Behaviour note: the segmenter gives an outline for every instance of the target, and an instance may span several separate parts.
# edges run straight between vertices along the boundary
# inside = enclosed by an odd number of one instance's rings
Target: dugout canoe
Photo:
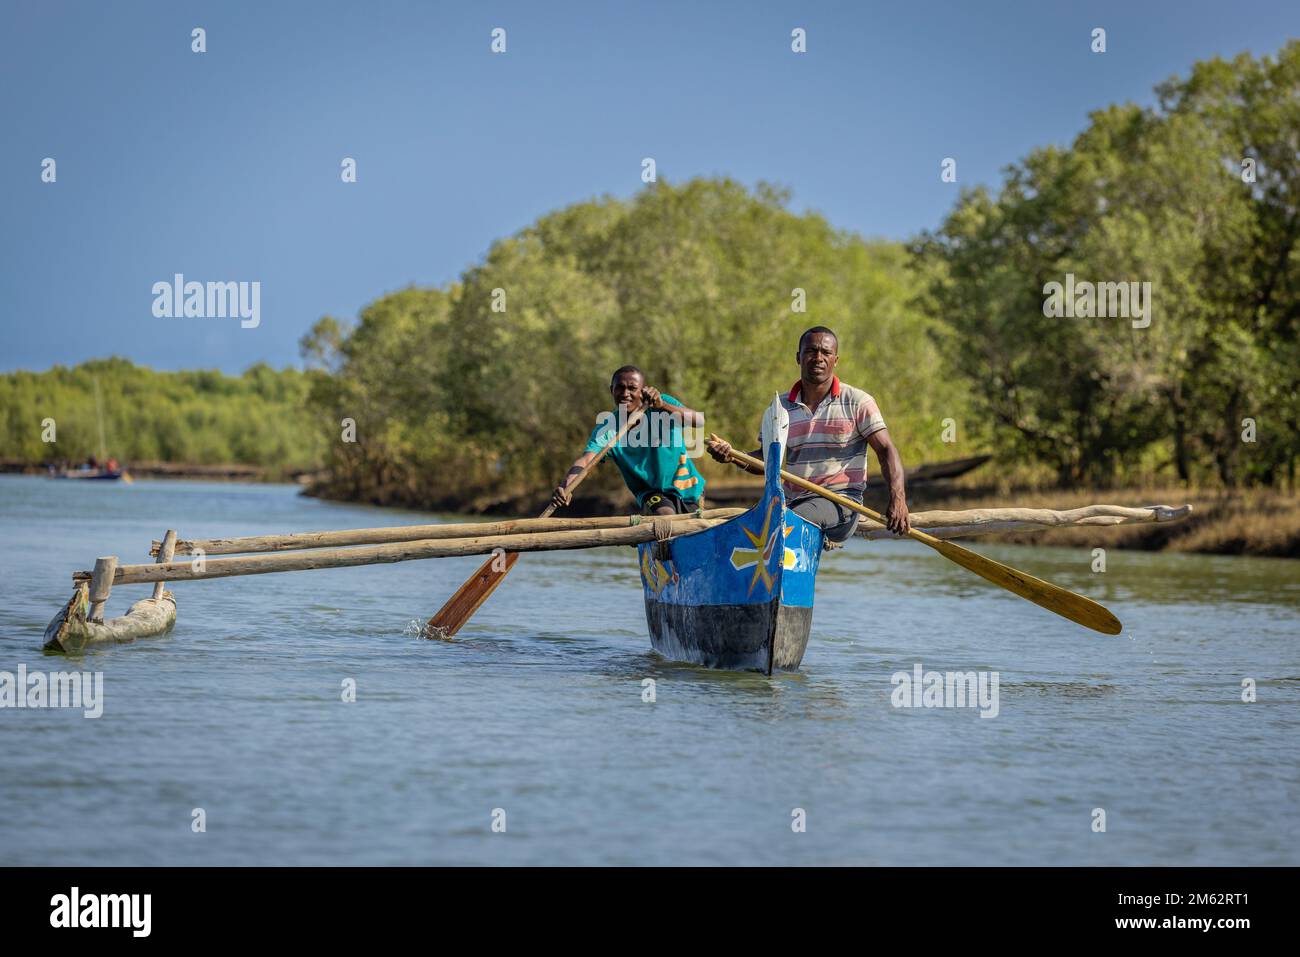
[[[749,511],[714,528],[664,541],[639,544],[638,553],[648,628],[653,648],[666,658],[726,670],[795,671],[801,664],[811,628],[815,581],[822,548],[822,531],[787,508],[779,474],[789,425],[788,416],[777,400],[765,413],[762,431],[767,467],[762,499]]]

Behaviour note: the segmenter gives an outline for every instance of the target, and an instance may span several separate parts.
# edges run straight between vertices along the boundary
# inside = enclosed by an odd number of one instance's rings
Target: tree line
[[[166,461],[200,464],[250,464],[291,469],[324,461],[327,441],[316,414],[308,408],[309,378],[304,370],[256,364],[237,377],[210,370],[160,372],[117,357],[85,362],[73,367],[57,366],[39,373],[20,371],[0,375],[0,407],[5,413],[0,425],[0,457],[30,463],[84,462],[90,457],[112,456],[124,463],[135,461]],[[104,442],[100,444],[100,415]],[[96,387],[100,395],[97,411]]]
[[[1161,473],[1199,484],[1293,485],[1300,434],[1300,254],[1300,42],[1292,41],[1274,58],[1212,59],[1157,87],[1157,106],[1118,105],[1096,112],[1069,149],[1042,147],[1009,168],[999,189],[967,189],[941,226],[912,244],[918,265],[929,270],[926,311],[942,319],[944,357],[967,384],[979,415],[991,423],[993,447],[1005,458],[1050,463],[1062,483],[1110,484],[1140,474]],[[1121,318],[1045,316],[1043,288],[1066,278],[1151,283],[1152,314],[1147,326]]]
[[[815,323],[835,327],[841,341],[841,377],[873,391],[911,459],[952,457],[941,438],[941,420],[965,415],[965,387],[945,376],[930,320],[915,303],[922,288],[901,244],[869,241],[833,228],[820,216],[789,213],[786,194],[766,185],[752,191],[731,180],[699,180],[673,185],[660,182],[626,202],[610,198],[578,204],[543,217],[515,235],[494,243],[483,261],[446,289],[405,289],[370,304],[351,328],[327,316],[304,338],[304,353],[317,370],[312,399],[336,420],[357,422],[357,441],[330,444],[331,493],[371,501],[454,506],[472,498],[484,504],[553,485],[564,473],[610,399],[611,371],[629,362],[644,369],[648,383],[705,412],[709,428],[751,444],[766,404],[799,377],[795,357],[799,333]]]
[[[875,394],[907,463],[992,451],[1012,476],[1096,487],[1156,481],[1293,487],[1300,436],[1300,254],[1300,41],[1271,57],[1206,60],[1158,87],[1155,106],[1117,105],[1095,112],[1073,144],[1039,148],[1008,168],[997,188],[964,188],[943,223],[908,243],[870,240],[834,227],[820,214],[791,212],[789,192],[764,183],[750,189],[726,177],[651,184],[628,200],[605,197],[565,207],[492,244],[481,261],[441,288],[410,287],[375,299],[350,323],[326,315],[302,339],[305,372],[254,367],[238,378],[203,372],[157,373],[120,360],[0,377],[4,454],[49,458],[33,428],[32,409],[57,407],[72,458],[94,447],[88,377],[100,376],[108,393],[141,399],[114,404],[112,428],[117,456],[329,467],[325,495],[438,509],[481,506],[550,488],[562,475],[609,399],[609,373],[627,362],[644,368],[648,382],[705,412],[711,430],[748,444],[771,397],[798,378],[794,355],[801,330],[823,324],[840,334],[841,378]],[[1062,313],[1059,288],[1090,292]]]

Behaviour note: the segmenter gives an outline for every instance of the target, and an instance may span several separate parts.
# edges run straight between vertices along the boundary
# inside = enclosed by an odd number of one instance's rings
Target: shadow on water
[[[1119,689],[1114,684],[1093,684],[1075,681],[1058,682],[1038,681],[1009,681],[1001,680],[1000,689],[1009,693],[1022,692],[1036,693],[1048,697],[1077,698],[1102,698],[1116,693]]]
[[[852,707],[854,699],[836,679],[804,670],[767,675],[756,671],[727,671],[671,660],[644,646],[650,641],[644,633],[609,630],[563,633],[523,630],[482,629],[465,631],[448,641],[429,642],[431,663],[459,668],[505,667],[532,671],[541,669],[575,678],[593,678],[620,683],[629,682],[643,686],[648,678],[660,685],[672,685],[675,694],[687,694],[693,697],[716,697],[739,705],[772,704],[778,708],[759,712],[756,717],[778,718],[795,706],[803,717],[826,718]],[[405,639],[423,645],[418,623],[401,633]]]

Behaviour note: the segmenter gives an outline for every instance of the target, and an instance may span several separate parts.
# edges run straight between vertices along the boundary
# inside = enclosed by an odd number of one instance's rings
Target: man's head
[[[838,341],[834,332],[825,326],[815,326],[805,331],[800,337],[797,358],[801,373],[801,381],[814,385],[820,385],[830,381],[838,361]]]
[[[642,390],[645,382],[644,375],[638,367],[631,365],[625,365],[614,372],[611,379],[610,390],[616,403],[634,409],[640,406]]]

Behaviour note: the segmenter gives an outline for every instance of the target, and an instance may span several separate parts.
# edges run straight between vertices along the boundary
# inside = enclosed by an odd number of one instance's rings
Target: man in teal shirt
[[[569,504],[571,497],[566,487],[571,476],[582,469],[617,435],[620,428],[633,413],[644,412],[644,421],[634,426],[607,455],[618,467],[639,508],[646,514],[659,515],[691,512],[700,507],[705,484],[686,448],[682,432],[682,426],[700,427],[705,423],[703,414],[686,407],[677,399],[645,385],[644,374],[636,366],[624,366],[615,372],[611,381],[611,392],[616,404],[616,413],[603,413],[584,450],[553,494],[552,501],[558,508]]]

